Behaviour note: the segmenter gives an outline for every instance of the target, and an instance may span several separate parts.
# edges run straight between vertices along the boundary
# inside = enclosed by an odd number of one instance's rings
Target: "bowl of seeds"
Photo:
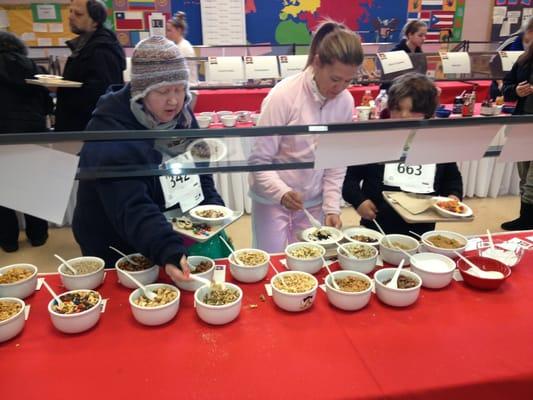
[[[275,275],[271,279],[270,283],[272,288],[272,294],[274,303],[282,309],[291,312],[300,312],[306,310],[311,307],[315,299],[318,286],[318,280],[312,275],[305,272],[300,272],[286,271]]]
[[[372,281],[368,276],[363,273],[347,270],[333,272],[326,277],[326,291],[329,302],[334,306],[345,311],[356,311],[366,306],[371,299]],[[332,279],[335,279],[338,289],[333,284]]]
[[[199,277],[204,278],[210,281],[212,280],[215,268],[215,263],[213,259],[203,256],[189,256],[187,259],[190,269],[191,274],[193,274]],[[203,284],[197,281],[191,280],[186,281],[177,281],[176,284],[180,289],[187,291],[193,292],[200,288]]]
[[[135,253],[121,258],[114,264],[117,271],[117,276],[119,283],[128,288],[137,288],[137,285],[121,271],[125,271],[130,274],[141,283],[144,285],[150,284],[155,282],[159,275],[159,266],[154,264],[151,260],[139,253]]]
[[[13,264],[0,268],[0,297],[15,297],[21,299],[23,299],[29,296],[35,291],[37,283],[37,272],[38,270],[36,266],[29,264]]]
[[[195,305],[197,314],[201,320],[209,324],[216,325],[221,325],[226,324],[236,319],[240,312],[242,303],[243,292],[237,285],[227,282],[223,284],[214,284],[209,286],[205,285],[196,290],[195,295]]]
[[[364,274],[368,274],[375,268],[377,260],[378,254],[377,248],[369,244],[355,243],[349,243],[338,247],[337,252],[339,263],[342,269],[360,272]]]
[[[63,264],[58,265],[58,271],[64,287],[69,290],[88,289],[94,289],[103,283],[104,277],[104,269],[105,263],[102,258],[85,256],[66,260],[78,273],[75,274]]]
[[[155,326],[165,324],[175,317],[179,309],[180,299],[180,291],[175,287],[168,284],[157,283],[144,286],[156,295],[155,299],[151,300],[146,297],[141,289],[139,288],[132,292],[129,297],[130,306],[135,320],[144,325]]]

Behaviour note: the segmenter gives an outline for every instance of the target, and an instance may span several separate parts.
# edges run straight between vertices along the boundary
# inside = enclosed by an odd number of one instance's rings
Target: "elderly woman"
[[[182,237],[175,232],[163,213],[165,209],[179,207],[184,212],[202,201],[206,204],[224,204],[216,191],[211,175],[189,176],[184,185],[179,179],[154,176],[89,180],[80,181],[77,204],[73,222],[74,235],[84,255],[104,257],[107,266],[113,266],[119,256],[108,250],[111,245],[127,253],[140,252],[157,264],[165,267],[166,272],[174,281],[188,279],[189,271],[186,256],[187,248]],[[140,42],[133,51],[131,83],[101,97],[86,130],[122,130],[179,129],[198,128],[197,123],[189,108],[188,71],[185,60],[174,43],[160,36],[154,36]],[[173,148],[175,142],[151,140],[100,142],[89,142],[84,144],[80,159],[80,168],[91,168],[133,165],[156,166],[173,159],[181,150]]]

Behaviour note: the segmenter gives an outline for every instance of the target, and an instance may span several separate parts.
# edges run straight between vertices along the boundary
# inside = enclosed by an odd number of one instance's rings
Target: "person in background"
[[[174,17],[167,21],[166,30],[166,37],[177,45],[181,54],[185,57],[196,57],[195,52],[190,42],[185,38],[188,26],[185,13],[181,11],[175,13]],[[191,86],[198,85],[198,70],[197,62],[191,60],[187,61],[189,67],[190,75],[189,82]]]
[[[283,80],[274,87],[263,101],[258,126],[275,126],[347,123],[352,122],[353,99],[347,88],[356,75],[358,66],[363,62],[363,52],[359,36],[339,23],[328,21],[320,25],[312,40],[306,67],[302,72]],[[249,174],[254,246],[269,252],[281,252],[288,243],[296,241],[298,232],[310,226],[302,208],[306,209],[326,226],[340,227],[340,189],[345,173],[345,168],[322,170],[295,170],[254,172]],[[281,162],[298,162],[313,161],[318,135],[308,135],[259,137],[254,142],[249,160],[251,164],[263,165]]]
[[[526,50],[518,59],[511,70],[505,77],[503,83],[503,93],[505,101],[517,101],[516,105],[514,115],[520,115],[533,114],[533,45],[529,45]],[[507,230],[520,230],[533,229],[533,161],[524,161],[516,163],[520,178],[520,194],[521,204],[519,217],[511,221],[506,222],[501,225],[502,229]],[[533,39],[533,18],[530,18],[524,34]]]
[[[499,46],[496,51],[523,51],[528,48],[529,44],[533,39],[533,17],[526,20],[517,34],[510,37]],[[502,91],[503,87],[503,80],[495,80],[491,82],[490,91],[490,98],[493,99],[503,95]],[[501,71],[501,59],[497,54],[491,61],[491,68]]]
[[[123,83],[123,71],[126,67],[124,52],[114,33],[103,26],[107,16],[106,6],[98,0],[71,0],[69,15],[69,23],[71,31],[79,37],[66,42],[72,52],[66,63],[63,74],[64,79],[83,83],[82,88],[58,88],[57,93],[57,102],[55,115],[55,131],[77,131],[84,130],[100,96],[104,94],[110,85]]]
[[[178,207],[184,212],[198,204],[224,204],[215,188],[211,174],[180,179],[164,176],[144,176],[80,181],[73,221],[73,233],[84,255],[102,257],[108,267],[112,267],[120,256],[109,250],[109,246],[113,246],[128,254],[139,252],[155,263],[164,267],[167,273],[174,281],[188,278],[187,247],[181,236],[175,231],[163,212]],[[188,105],[190,101],[187,66],[176,45],[162,36],[154,36],[137,43],[132,56],[131,83],[121,87],[112,87],[108,93],[100,98],[87,130],[99,131],[112,130],[169,130],[199,128]],[[85,142],[80,155],[80,168],[118,167],[141,165],[156,168],[163,163],[183,162],[179,144],[171,140],[148,140]]]
[[[410,224],[404,221],[384,199],[382,195],[382,191],[398,191],[405,190],[410,192],[444,196],[460,200],[463,193],[462,177],[456,163],[421,165],[412,166],[408,169],[401,163],[372,164],[353,166],[348,167],[342,190],[344,200],[352,205],[361,217],[361,224],[371,229],[378,230],[372,219],[376,219],[386,233],[407,234],[410,230],[421,234],[435,228],[435,224],[430,223]],[[395,79],[389,91],[388,106],[392,118],[396,119],[407,118],[432,118],[438,103],[438,92],[433,83],[423,75],[415,73],[408,73]]]
[[[52,100],[48,91],[43,87],[27,84],[24,79],[33,79],[35,74],[47,73],[43,68],[38,67],[28,56],[28,50],[24,43],[12,33],[0,31],[0,98],[4,99],[0,112],[0,133],[37,132],[43,132],[47,130],[46,116],[52,113]],[[15,211],[4,207],[0,207],[0,247],[7,252],[13,252],[18,250],[19,225]],[[44,245],[48,237],[48,222],[30,215],[24,214],[26,226],[26,234],[32,246],[39,246]]]

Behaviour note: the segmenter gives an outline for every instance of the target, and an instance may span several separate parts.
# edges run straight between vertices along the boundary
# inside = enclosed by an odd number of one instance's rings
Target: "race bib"
[[[169,208],[174,206],[179,203],[181,211],[184,213],[194,207],[201,203],[204,199],[203,191],[202,191],[200,179],[198,175],[173,175],[169,176],[163,176],[159,177],[162,190],[165,200],[165,208]],[[164,164],[168,169],[173,164],[178,163],[191,162],[192,158],[189,151],[188,152],[167,160]]]
[[[434,192],[434,184],[436,169],[436,164],[416,165],[407,165],[403,163],[392,163],[390,164],[386,164],[385,167],[383,183],[388,186],[399,187],[403,191],[422,194]]]

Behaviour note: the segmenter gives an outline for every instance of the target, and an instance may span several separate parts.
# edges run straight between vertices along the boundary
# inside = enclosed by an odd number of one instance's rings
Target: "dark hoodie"
[[[125,54],[114,33],[103,27],[96,30],[81,49],[76,49],[77,41],[75,40],[66,42],[74,53],[68,58],[63,74],[64,79],[81,82],[84,84],[81,88],[64,88],[58,89],[57,95],[56,118],[55,131],[77,131],[84,130],[91,117],[93,111],[100,96],[104,94],[110,84],[123,84],[123,71],[126,67]]]
[[[0,98],[4,100],[0,109],[0,133],[31,132],[40,132],[46,130],[46,115],[52,113],[52,102],[48,90],[42,87],[27,84],[24,79],[33,79],[35,74],[46,72],[37,66],[33,61],[26,56],[14,51],[8,47],[4,47],[0,42]]]
[[[181,257],[186,251],[182,239],[174,230],[163,214],[165,202],[158,176],[89,180],[80,180],[73,222],[73,231],[84,255],[102,257],[106,262],[106,266],[112,267],[119,256],[107,247],[112,245],[126,253],[140,252],[162,267],[167,263],[178,265]],[[155,140],[139,140],[131,141],[88,142],[84,144],[80,156],[80,168],[97,168],[103,166],[123,166],[140,165],[158,168],[162,160],[162,154],[154,148]],[[92,118],[87,127],[90,131],[103,130],[147,130],[136,119],[130,109],[130,88],[128,84],[120,89],[112,87],[110,92],[100,98]],[[201,175],[200,179],[205,200],[204,204],[224,204],[216,191],[211,175]],[[184,113],[180,113],[175,129],[186,128]],[[196,120],[192,117],[192,128],[198,127]]]

